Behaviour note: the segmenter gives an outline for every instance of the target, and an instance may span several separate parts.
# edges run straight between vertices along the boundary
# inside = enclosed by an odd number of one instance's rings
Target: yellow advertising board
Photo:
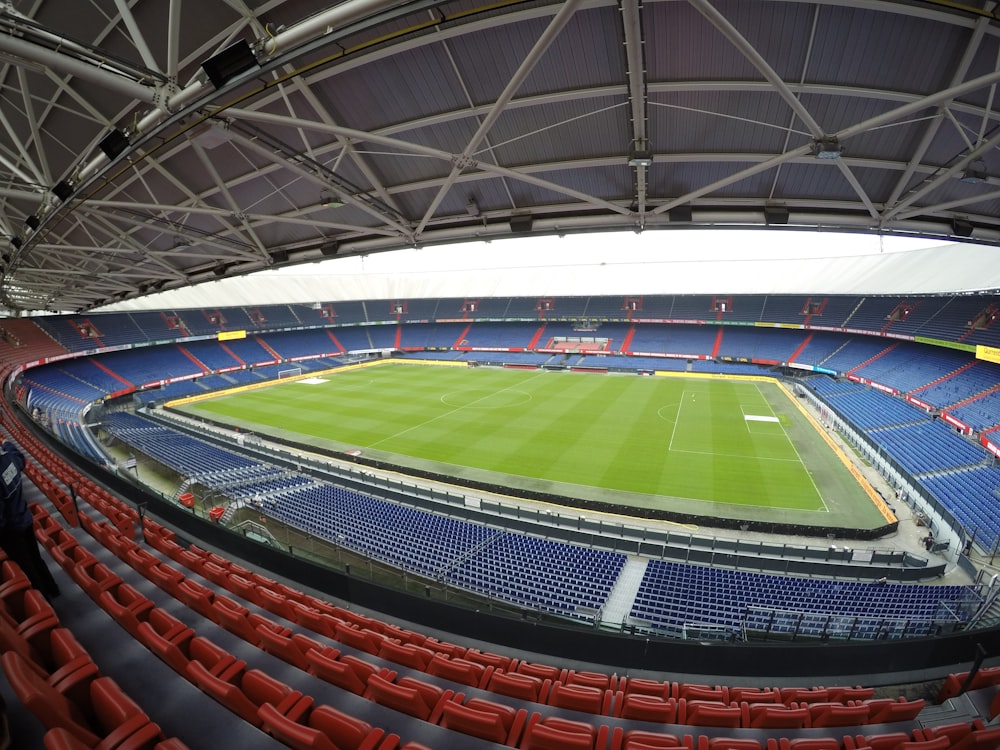
[[[977,345],[976,348],[976,358],[979,359],[996,363],[1000,363],[1000,347]]]
[[[247,335],[246,330],[239,330],[235,331],[222,331],[218,333],[217,338],[218,341],[224,341],[240,339],[245,339]]]

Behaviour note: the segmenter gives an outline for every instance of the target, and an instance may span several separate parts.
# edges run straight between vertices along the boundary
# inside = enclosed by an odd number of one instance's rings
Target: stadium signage
[[[977,345],[975,353],[976,358],[982,360],[996,363],[1000,363],[1000,347]]]
[[[941,418],[947,423],[965,434],[970,434],[974,431],[970,427],[961,421],[947,413],[942,413]]]
[[[247,335],[246,330],[236,330],[232,331],[220,331],[217,335],[217,341],[223,341],[245,339]]]
[[[928,412],[933,412],[933,407],[927,403],[911,395],[906,395],[905,400],[914,405]]]
[[[985,437],[981,437],[981,443],[987,451],[991,453],[995,457],[1000,458],[1000,448],[991,442]]]

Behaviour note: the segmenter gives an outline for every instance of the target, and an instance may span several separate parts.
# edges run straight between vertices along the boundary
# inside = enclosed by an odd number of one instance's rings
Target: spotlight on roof
[[[816,159],[828,160],[839,159],[842,155],[842,147],[838,139],[832,136],[815,139],[812,146],[812,152]]]
[[[987,181],[988,176],[985,170],[985,164],[980,160],[976,160],[969,165],[959,174],[958,180],[967,184],[979,184]]]
[[[465,209],[468,215],[472,217],[476,217],[480,215],[481,211],[479,206],[474,196],[470,196],[466,204]]]
[[[345,204],[334,196],[333,197],[328,190],[324,189],[320,192],[319,204],[325,208],[338,208],[344,206]]]
[[[200,65],[215,88],[219,89],[236,78],[248,72],[259,69],[259,63],[246,40],[239,40],[206,60]]]
[[[653,153],[644,139],[639,141],[633,141],[629,148],[628,157],[628,166],[635,168],[640,167],[649,168],[653,162]]]
[[[325,257],[333,257],[339,252],[339,242],[335,240],[331,240],[321,245],[320,250],[321,254]]]
[[[99,143],[99,147],[111,162],[128,148],[130,141],[128,134],[116,128],[110,131]]]
[[[58,183],[52,188],[52,192],[59,201],[64,202],[68,200],[74,192],[75,188],[71,182],[67,180],[63,180]]]

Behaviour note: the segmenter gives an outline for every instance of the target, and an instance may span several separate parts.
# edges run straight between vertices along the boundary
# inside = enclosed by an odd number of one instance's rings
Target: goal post
[[[302,367],[290,367],[290,368],[279,370],[278,375],[278,379],[284,379],[295,378],[302,375]]]

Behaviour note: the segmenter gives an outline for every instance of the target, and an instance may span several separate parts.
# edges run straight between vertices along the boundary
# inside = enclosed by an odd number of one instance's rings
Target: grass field
[[[388,364],[325,375],[320,381],[281,382],[272,387],[226,395],[190,405],[183,409],[255,431],[272,434],[334,450],[357,450],[368,457],[465,477],[609,502],[739,518],[768,519],[827,526],[876,527],[884,522],[862,489],[787,396],[774,384],[750,381],[598,375],[556,372]]]

